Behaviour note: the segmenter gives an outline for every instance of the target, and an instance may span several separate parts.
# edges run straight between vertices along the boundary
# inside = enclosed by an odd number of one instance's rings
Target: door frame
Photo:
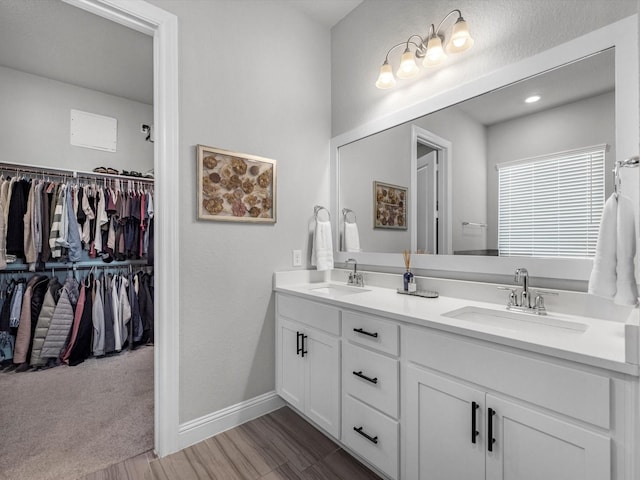
[[[179,217],[179,146],[178,21],[175,15],[141,0],[62,0],[69,4],[153,37],[154,117],[155,140],[154,147],[155,198],[154,207],[159,214],[155,218],[154,260],[155,286],[154,316],[155,320],[154,349],[154,451],[160,458],[178,450],[179,408]]]
[[[437,198],[439,205],[438,213],[440,220],[438,239],[442,254],[453,255],[452,236],[453,217],[451,164],[452,160],[452,142],[416,125],[412,125],[411,132],[411,172],[410,205],[417,205],[417,169],[418,143],[428,146],[437,151],[439,164],[437,173],[439,189]],[[417,244],[417,208],[410,210],[411,224],[415,226],[411,233],[411,250],[416,252]]]

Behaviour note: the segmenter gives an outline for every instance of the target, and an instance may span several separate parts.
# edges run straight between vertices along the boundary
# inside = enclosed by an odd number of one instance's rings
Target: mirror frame
[[[331,209],[334,232],[334,244],[340,249],[339,147],[460,102],[615,46],[615,83],[616,159],[624,159],[638,154],[640,142],[640,112],[638,26],[638,14],[630,16],[560,45],[499,69],[476,80],[447,91],[406,108],[400,109],[332,138],[330,147],[331,155]],[[412,259],[412,269],[487,275],[508,275],[519,267],[526,267],[534,276],[553,279],[588,281],[592,267],[592,259],[517,257],[491,257],[455,255],[414,255]],[[337,263],[344,263],[347,258],[355,258],[359,264],[374,267],[403,267],[402,253],[345,252],[337,250],[334,257]],[[640,180],[640,169],[634,170],[636,177]]]

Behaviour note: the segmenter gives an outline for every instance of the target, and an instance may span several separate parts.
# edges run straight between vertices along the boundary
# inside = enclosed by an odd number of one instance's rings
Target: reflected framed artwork
[[[407,230],[407,208],[408,188],[377,181],[374,181],[374,228],[402,230]]]
[[[237,222],[276,223],[276,160],[206,146],[197,145],[197,176],[198,206],[197,219],[204,220]]]

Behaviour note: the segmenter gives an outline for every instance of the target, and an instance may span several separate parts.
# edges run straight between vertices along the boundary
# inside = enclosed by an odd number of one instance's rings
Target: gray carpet
[[[153,448],[153,347],[142,347],[136,350],[101,359],[91,359],[75,367],[62,366],[37,372],[12,373],[0,372],[0,480],[71,480],[95,471]]]

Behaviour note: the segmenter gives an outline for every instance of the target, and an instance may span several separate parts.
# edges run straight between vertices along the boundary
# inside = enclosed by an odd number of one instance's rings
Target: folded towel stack
[[[357,224],[354,222],[345,222],[344,227],[344,241],[345,251],[350,252],[357,252],[361,251],[359,235]]]
[[[600,226],[593,267],[589,281],[588,293],[613,299],[615,303],[623,305],[638,305],[638,292],[635,274],[636,233],[635,222],[635,216],[632,202],[626,197],[614,194],[606,202],[604,208]]]
[[[331,221],[322,221],[316,220],[312,249],[311,264],[317,267],[318,271],[328,270],[333,269],[334,265],[332,241]]]

